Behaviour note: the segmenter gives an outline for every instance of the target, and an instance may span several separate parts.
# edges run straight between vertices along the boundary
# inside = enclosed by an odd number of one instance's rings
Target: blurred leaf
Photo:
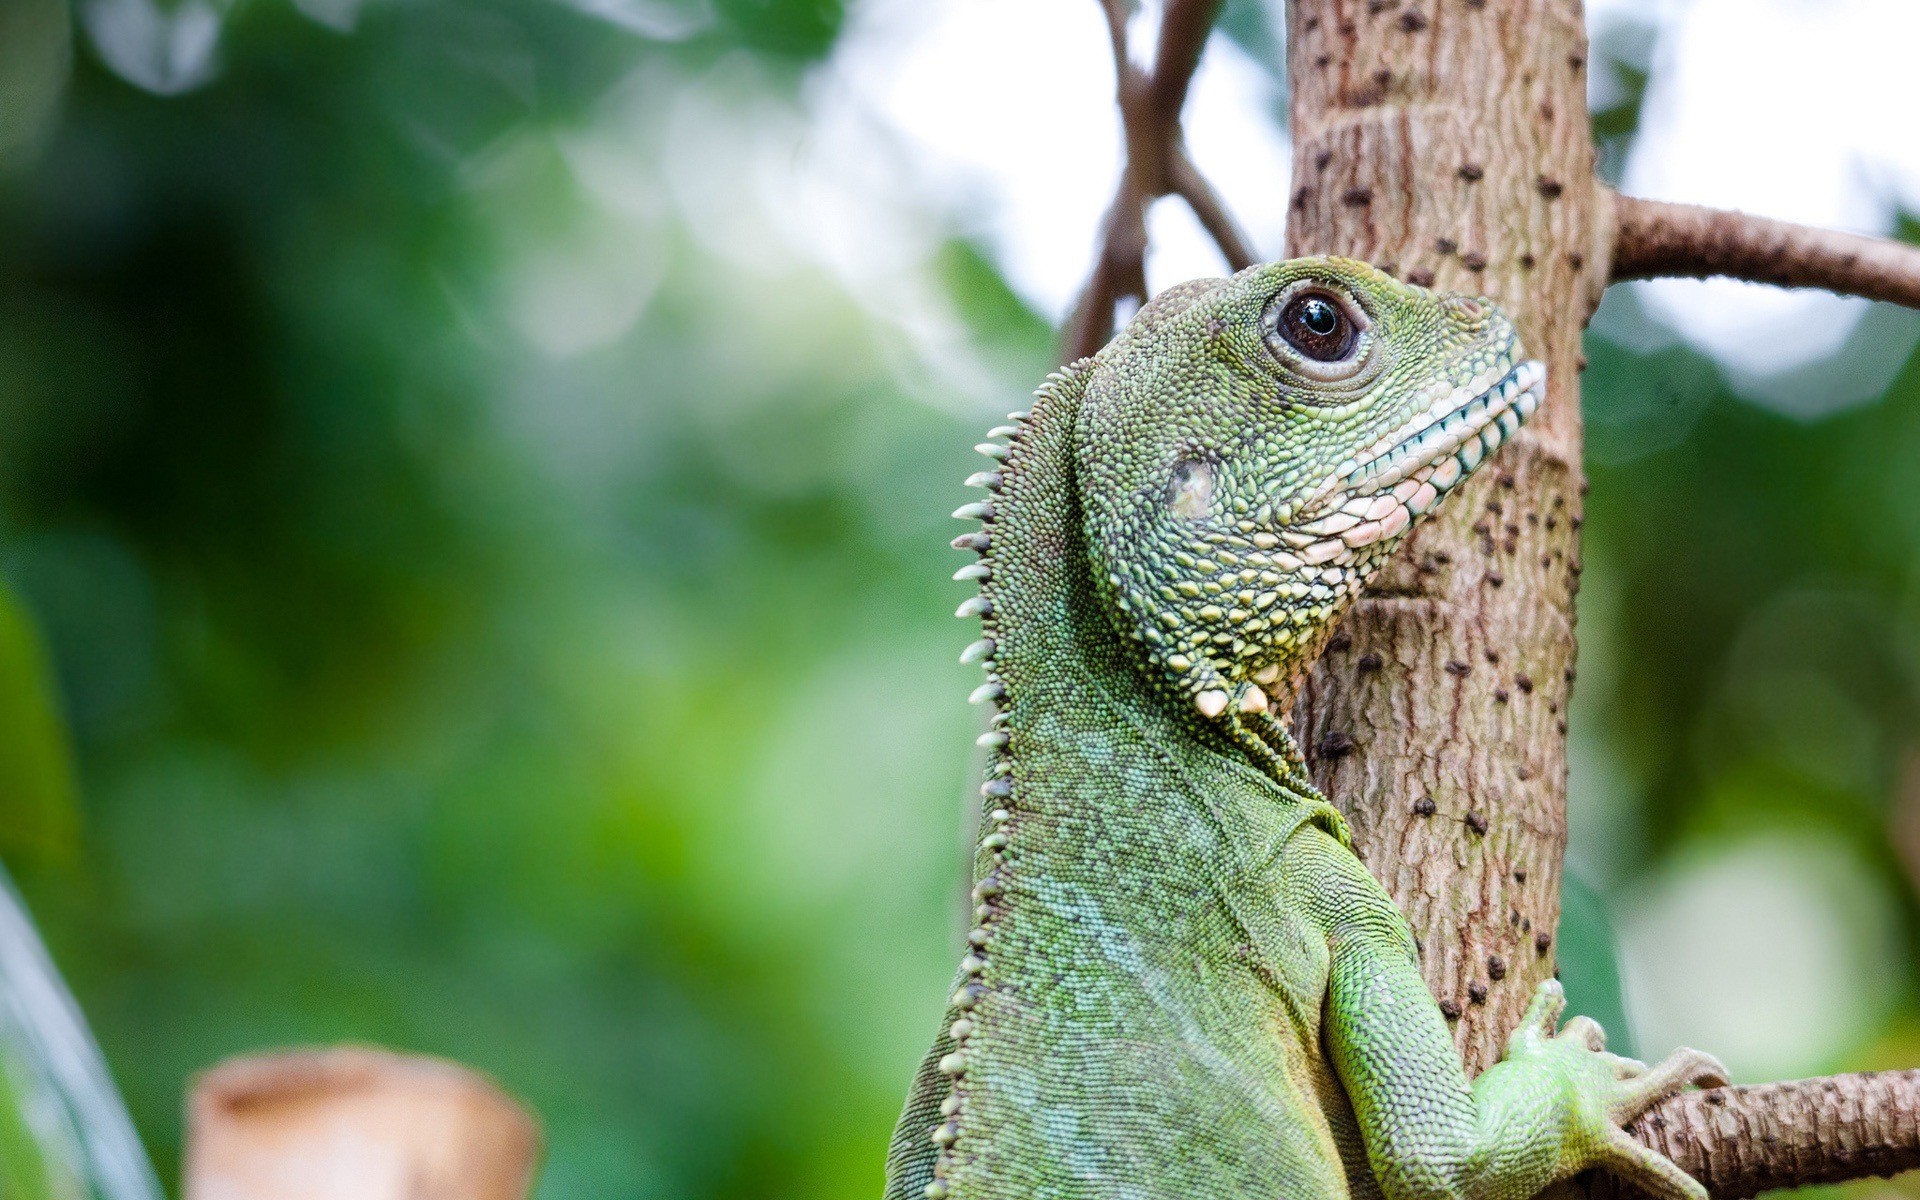
[[[1634,1035],[1628,1020],[1619,969],[1617,943],[1604,896],[1569,871],[1563,875],[1560,925],[1555,937],[1555,950],[1558,973],[1566,992],[1569,1013],[1584,1015],[1600,1023],[1607,1033],[1607,1050],[1628,1057],[1635,1057]]]
[[[48,663],[35,625],[10,588],[0,585],[0,850],[46,855],[70,854],[77,841],[78,821],[70,746],[54,698]]]
[[[978,247],[963,240],[950,239],[941,246],[932,264],[983,353],[985,359],[1021,383],[1042,378],[1052,368],[1056,337],[1053,328],[1021,300]]]
[[[65,0],[9,0],[0,6],[0,168],[12,166],[39,146],[58,110],[71,63],[70,17]]]
[[[25,1075],[24,1065],[16,1060],[12,1047],[0,1044],[0,1200],[83,1200],[84,1194],[73,1174],[73,1165],[66,1157],[52,1152],[29,1122],[37,1098]]]
[[[1285,120],[1285,12],[1280,0],[1225,0],[1216,23],[1218,31],[1239,45],[1279,84],[1276,117]]]
[[[30,917],[4,870],[0,870],[0,1200],[160,1200],[160,1188],[84,1019],[40,941]]]
[[[736,35],[749,47],[792,58],[813,59],[825,55],[838,33],[845,15],[843,0],[717,0],[716,7]]]

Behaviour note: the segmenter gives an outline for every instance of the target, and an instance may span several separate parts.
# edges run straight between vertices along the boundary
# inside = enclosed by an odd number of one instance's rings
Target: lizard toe
[[[1606,1037],[1604,1029],[1597,1021],[1583,1015],[1570,1018],[1558,1036],[1578,1044],[1584,1044],[1587,1049],[1594,1052],[1604,1051],[1606,1044]]]
[[[1728,1082],[1726,1068],[1713,1056],[1688,1048],[1681,1048],[1657,1064],[1625,1081],[1620,1097],[1609,1108],[1616,1123],[1628,1123],[1654,1105],[1690,1086],[1711,1087],[1725,1086]]]
[[[1628,1057],[1608,1054],[1604,1056],[1612,1063],[1616,1080],[1625,1081],[1635,1079],[1645,1074],[1649,1069],[1647,1064],[1639,1060]]]
[[[1558,980],[1550,978],[1542,981],[1536,990],[1527,1010],[1509,1038],[1507,1052],[1511,1058],[1524,1047],[1535,1042],[1552,1038],[1565,1007],[1565,992]]]
[[[1707,1189],[1666,1157],[1640,1144],[1624,1133],[1616,1130],[1609,1138],[1599,1156],[1596,1165],[1657,1200],[1710,1200]]]

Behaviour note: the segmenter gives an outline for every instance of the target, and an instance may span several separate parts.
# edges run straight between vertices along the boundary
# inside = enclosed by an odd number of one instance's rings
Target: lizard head
[[[1340,616],[1411,528],[1511,435],[1545,396],[1544,365],[1526,360],[1510,320],[1487,300],[1445,295],[1402,283],[1365,264],[1337,258],[1308,258],[1252,267],[1228,279],[1185,283],[1158,296],[1092,361],[1077,431],[1077,465],[1096,584],[1120,631],[1143,647],[1152,668],[1208,718],[1267,709],[1272,688],[1291,686]]]

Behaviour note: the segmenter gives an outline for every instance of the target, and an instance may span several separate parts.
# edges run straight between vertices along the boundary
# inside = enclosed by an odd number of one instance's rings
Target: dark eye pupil
[[[1318,361],[1331,362],[1345,358],[1352,349],[1355,331],[1344,309],[1332,299],[1324,295],[1309,294],[1292,299],[1281,313],[1279,332],[1292,347],[1307,357]]]

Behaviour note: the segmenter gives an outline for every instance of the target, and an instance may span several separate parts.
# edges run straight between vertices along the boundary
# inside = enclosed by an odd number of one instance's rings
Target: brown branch
[[[1920,1167],[1920,1069],[1844,1075],[1773,1084],[1720,1088],[1677,1095],[1638,1119],[1627,1131],[1637,1140],[1665,1155],[1706,1186],[1715,1200],[1743,1200],[1768,1190],[1891,1175]],[[1595,1178],[1589,1200],[1645,1200],[1642,1193],[1610,1177]]]
[[[1144,72],[1128,55],[1123,0],[1102,0],[1116,72],[1117,99],[1123,122],[1127,163],[1103,224],[1100,251],[1070,319],[1063,347],[1066,362],[1094,353],[1111,333],[1115,305],[1123,298],[1148,299],[1144,273],[1146,210],[1157,197],[1177,193],[1189,206],[1235,270],[1256,261],[1244,235],[1184,149],[1179,116],[1221,0],[1167,0],[1151,73]]]
[[[1154,63],[1151,90],[1154,105],[1160,113],[1176,120],[1184,103],[1191,79],[1196,70],[1220,5],[1220,0],[1168,0],[1162,23]]]
[[[1128,55],[1126,32],[1126,15],[1123,0],[1101,0],[1102,9],[1107,23],[1111,51],[1119,77],[1118,85],[1123,92],[1127,85],[1127,76],[1131,67],[1131,61]]]
[[[1121,297],[1132,296],[1144,302],[1146,295],[1144,272],[1146,200],[1127,175],[1124,179],[1104,221],[1100,254],[1070,318],[1062,361],[1071,362],[1096,352],[1111,333],[1115,305]]]
[[[1791,287],[1812,287],[1920,308],[1920,248],[1897,242],[1805,226],[1736,212],[1614,195],[1612,201],[1616,232],[1612,266],[1613,280],[1667,276],[1724,276]]]
[[[1172,191],[1185,201],[1219,248],[1233,270],[1238,271],[1256,262],[1257,258],[1246,238],[1218,195],[1190,159],[1183,146],[1175,145],[1168,164],[1169,183]]]

